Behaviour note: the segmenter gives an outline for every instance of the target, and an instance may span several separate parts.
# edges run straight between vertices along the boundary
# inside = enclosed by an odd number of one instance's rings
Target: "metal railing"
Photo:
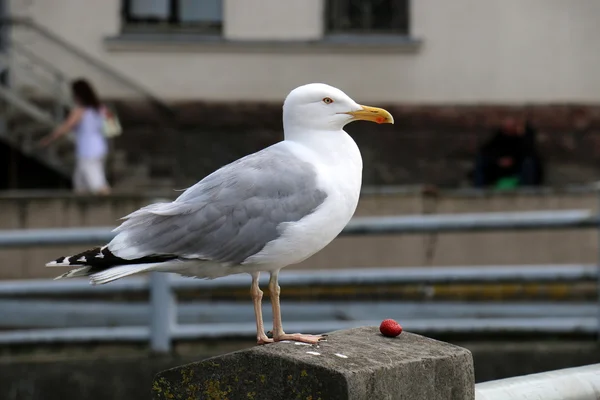
[[[600,398],[600,363],[586,366],[558,370],[486,382],[475,384],[475,400],[524,400],[533,399],[556,400],[596,400]]]
[[[149,91],[146,87],[138,83],[130,77],[126,76],[108,64],[86,52],[62,38],[50,30],[29,18],[12,17],[0,19],[0,27],[15,30],[19,28],[21,35],[12,35],[9,46],[17,47],[21,53],[28,48],[27,43],[41,42],[46,44],[48,51],[58,52],[63,56],[82,66],[81,70],[85,70],[90,74],[110,79],[110,84],[124,88],[139,98],[143,98],[154,106],[156,110],[169,117],[175,117],[174,109]],[[44,65],[51,68],[51,72],[60,72],[61,70],[45,60]],[[61,76],[66,84],[66,74],[61,71]]]
[[[554,229],[565,229],[598,228],[600,224],[600,217],[587,210],[558,210],[552,211],[473,213],[469,214],[448,214],[407,216],[357,217],[351,220],[340,235],[367,235],[466,232],[499,231]],[[114,236],[113,227],[97,227],[93,228],[69,228],[16,230],[0,230],[0,247],[13,247],[94,244],[110,241]]]
[[[149,293],[150,304],[51,302],[45,301],[46,318],[40,317],[35,325],[53,327],[70,315],[83,315],[93,309],[101,313],[87,319],[90,325],[82,327],[71,319],[66,328],[14,330],[0,332],[0,344],[51,342],[94,341],[149,341],[153,351],[169,352],[173,340],[224,337],[252,337],[255,333],[251,303],[200,303],[177,305],[176,297],[180,292],[211,290],[222,288],[249,290],[249,278],[243,274],[211,280],[199,280],[152,272],[149,277],[130,277],[105,285],[91,287],[85,278],[52,282],[44,280],[0,282],[0,310],[12,310],[12,314],[2,311],[6,316],[5,327],[12,319],[14,328],[21,328],[28,316],[41,312],[42,302],[31,298],[41,296],[105,294]],[[438,303],[429,308],[413,303],[343,303],[321,302],[307,314],[302,303],[282,304],[287,330],[323,332],[365,325],[377,325],[387,315],[400,315],[406,330],[423,333],[532,332],[597,334],[600,330],[598,304],[584,303],[564,305],[514,304],[510,305]],[[389,268],[307,271],[283,271],[280,277],[280,286],[327,287],[362,285],[423,285],[463,283],[536,282],[596,282],[600,277],[597,265],[546,265],[540,266]],[[512,230],[598,228],[600,221],[598,216],[584,210],[558,211],[354,218],[341,235],[399,234]],[[0,249],[28,246],[103,244],[114,236],[110,228],[74,228],[0,231]],[[137,314],[146,316],[134,322],[127,315]],[[260,284],[266,284],[268,277],[263,274]],[[98,309],[84,306],[98,303]]]

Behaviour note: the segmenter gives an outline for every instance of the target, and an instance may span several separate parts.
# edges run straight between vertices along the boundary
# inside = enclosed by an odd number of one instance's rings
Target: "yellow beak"
[[[393,116],[386,110],[381,108],[366,106],[361,105],[362,109],[355,111],[347,112],[347,114],[351,115],[353,121],[358,120],[363,120],[368,121],[375,122],[379,124],[385,123],[389,123],[393,124],[394,122]]]

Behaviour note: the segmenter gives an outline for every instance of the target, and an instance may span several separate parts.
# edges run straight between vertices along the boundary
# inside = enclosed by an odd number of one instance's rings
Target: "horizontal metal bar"
[[[17,280],[0,281],[0,297],[17,296],[61,295],[88,294],[101,294],[124,293],[144,292],[148,290],[148,279],[145,277],[134,277],[119,280],[112,282],[108,285],[102,285],[92,286],[87,279],[77,279],[53,281],[47,279]],[[57,275],[61,273],[57,268]]]
[[[597,228],[600,221],[599,217],[586,210],[550,210],[548,211],[520,212],[499,212],[468,214],[447,214],[408,216],[362,217],[351,220],[344,230],[343,234],[348,235],[383,234],[401,233],[405,234],[441,232],[472,232],[510,230],[529,230],[579,228]]]
[[[95,341],[106,342],[140,342],[149,340],[149,327],[109,327],[101,328],[97,327],[89,328],[84,328],[43,329],[39,330],[24,330],[4,331],[0,332],[0,344],[23,344],[56,343],[75,343]]]
[[[346,321],[393,318],[400,321],[423,318],[431,319],[440,318],[510,318],[571,317],[575,315],[579,317],[595,317],[597,312],[597,305],[589,303],[487,303],[433,302],[284,302],[281,307],[286,322],[319,321]],[[146,303],[141,302],[135,303],[90,301],[0,300],[0,328],[27,328],[115,326],[146,326],[150,323],[151,307]],[[183,324],[220,323],[235,321],[239,323],[254,323],[254,313],[252,303],[249,298],[247,302],[207,302],[177,303],[178,322]],[[263,318],[267,321],[272,319],[272,311],[270,307],[263,307]]]
[[[112,231],[115,227],[93,227],[91,228],[61,228],[39,229],[11,230],[0,230],[0,248],[39,246],[74,245],[101,244],[109,242],[115,235]]]
[[[595,265],[517,265],[513,266],[446,267],[407,267],[356,269],[348,269],[309,271],[283,271],[279,277],[280,286],[355,285],[400,284],[455,283],[473,282],[480,283],[515,282],[570,281],[591,280],[595,279],[597,272]],[[172,288],[190,290],[194,289],[236,287],[240,288],[249,286],[249,277],[245,274],[229,276],[213,280],[199,280],[176,276],[171,277]],[[261,276],[260,283],[265,285],[268,281],[268,276]]]
[[[584,317],[550,318],[505,318],[483,319],[474,318],[456,319],[452,318],[430,319],[414,319],[399,321],[406,331],[425,334],[439,333],[468,334],[495,333],[538,333],[551,334],[566,333],[595,334],[597,327],[597,320],[593,317]],[[252,323],[221,323],[213,324],[177,325],[172,332],[174,339],[186,339],[232,337],[253,337],[256,333],[256,326]],[[379,326],[381,320],[371,320],[345,321],[320,321],[284,322],[284,328],[288,331],[311,333],[318,334],[364,326]]]
[[[600,364],[594,364],[585,366],[558,370],[480,383],[475,385],[475,400],[522,400],[533,399],[556,400],[596,400],[600,398]]]
[[[400,321],[406,331],[425,334],[442,333],[477,334],[486,333],[542,333],[546,334],[567,333],[596,334],[597,322],[594,317],[585,317],[551,318],[507,318],[485,319],[472,318],[460,319],[447,318],[441,319],[415,319]],[[0,331],[0,344],[21,344],[99,341],[104,342],[137,341],[148,341],[150,332],[147,327],[127,327],[105,328],[92,327],[94,328],[74,328],[31,330]],[[249,338],[254,337],[256,333],[255,323],[251,322],[242,323],[233,322],[229,323],[182,325],[174,326],[171,333],[174,339],[180,339]],[[360,320],[356,321],[309,321],[284,323],[285,330],[317,334],[363,326],[379,326],[381,320]]]
[[[598,274],[595,265],[561,264],[559,265],[525,265],[450,267],[396,267],[384,268],[323,270],[313,271],[283,270],[279,278],[280,286],[284,286],[352,285],[462,283],[539,282],[565,282],[594,280]],[[28,280],[0,281],[0,297],[17,296],[85,294],[139,292],[148,290],[148,277],[130,277],[115,281],[107,285],[91,286],[86,278],[52,281],[44,279]],[[212,280],[203,280],[184,277],[169,273],[170,286],[176,290],[193,290],[227,288],[250,288],[250,277],[246,274],[232,275]],[[262,274],[260,280],[261,285],[266,285],[268,281],[268,274]]]
[[[583,228],[597,228],[600,221],[599,217],[591,214],[589,210],[557,210],[555,211],[523,212],[506,212],[471,214],[449,214],[406,216],[360,217],[353,218],[343,231],[341,235],[394,234],[404,234],[446,232],[460,232],[516,230]],[[62,228],[18,230],[0,230],[0,248],[35,246],[76,245],[93,244],[99,245],[109,242],[116,234],[111,230],[115,227],[94,227],[92,228]]]

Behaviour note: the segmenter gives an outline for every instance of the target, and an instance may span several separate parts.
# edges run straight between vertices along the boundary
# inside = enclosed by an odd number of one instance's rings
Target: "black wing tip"
[[[102,256],[98,257],[102,252],[103,249],[99,247],[95,247],[95,248],[87,250],[83,252],[74,255],[68,256],[62,256],[53,261],[45,265],[49,266],[94,266],[94,260],[100,260]]]
[[[96,247],[74,255],[60,257],[54,261],[45,265],[48,266],[60,266],[91,267],[90,272],[97,272],[121,265],[154,263],[169,261],[178,258],[176,255],[167,254],[163,255],[151,255],[133,259],[124,259],[115,255],[109,250],[107,246],[102,247]]]

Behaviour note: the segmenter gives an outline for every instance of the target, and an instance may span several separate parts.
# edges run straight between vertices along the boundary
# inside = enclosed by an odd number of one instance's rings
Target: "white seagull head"
[[[317,131],[340,131],[347,124],[353,121],[364,120],[379,123],[395,123],[392,115],[387,111],[381,108],[360,105],[339,89],[322,83],[313,83],[298,87],[290,92],[286,98],[283,107],[283,114],[284,130],[299,129]]]

